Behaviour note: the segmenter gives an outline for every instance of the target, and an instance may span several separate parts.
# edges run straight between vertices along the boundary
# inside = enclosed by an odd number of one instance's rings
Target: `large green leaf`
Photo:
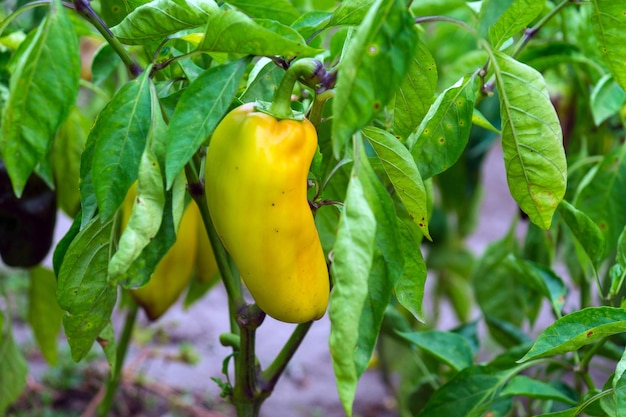
[[[120,275],[124,273],[139,256],[143,250],[155,237],[161,225],[165,202],[163,166],[164,166],[166,135],[166,126],[160,114],[158,106],[158,98],[153,86],[151,90],[152,114],[152,121],[145,148],[140,160],[137,185],[130,217],[119,240],[117,250],[110,260],[108,267],[108,280],[115,282]]]
[[[626,55],[626,33],[624,30],[626,23],[626,5],[624,2],[611,0],[590,0],[594,11],[591,15],[591,25],[595,36],[599,43],[599,50],[616,82],[620,85],[623,90],[626,90],[626,67],[624,64],[624,58]]]
[[[77,235],[69,246],[65,255],[59,271],[56,295],[59,304],[66,312],[63,321],[65,332],[71,349],[73,360],[78,361],[88,353],[93,343],[109,321],[117,298],[117,288],[109,283],[107,276],[112,226],[112,221],[101,222],[99,217],[95,217]]]
[[[25,387],[28,373],[28,365],[22,353],[13,336],[11,325],[11,320],[6,320],[4,313],[0,309],[0,415],[4,415],[7,407],[17,400]]]
[[[596,269],[604,257],[606,244],[604,236],[599,228],[591,219],[587,214],[577,209],[564,199],[559,206],[559,213],[560,215],[584,250]]]
[[[227,111],[237,91],[249,60],[244,59],[209,69],[198,76],[184,91],[177,105],[168,127],[166,165],[165,169],[168,189],[173,184],[174,180],[198,149],[208,138]]]
[[[616,247],[617,241],[619,236],[626,225],[626,193],[623,192],[626,187],[626,144],[607,154],[602,161],[591,179],[580,191],[574,205],[593,220],[603,233],[606,243],[606,253],[611,253]]]
[[[582,347],[603,338],[626,331],[626,312],[623,308],[603,307],[589,307],[569,314],[561,318],[549,326],[539,335],[531,348],[519,362],[523,362],[534,359],[552,356],[577,350]]]
[[[619,113],[626,100],[626,92],[615,81],[611,74],[606,74],[596,84],[591,94],[590,101],[591,110],[594,122],[598,126],[607,119]]]
[[[544,0],[486,0],[482,2],[480,15],[481,19],[480,24],[480,34],[484,37],[487,33],[491,42],[496,50],[507,40],[528,26],[543,10],[545,4]]]
[[[464,369],[444,385],[435,391],[417,417],[448,417],[452,416],[475,417],[488,415],[489,408],[503,386],[514,374],[515,370],[500,371],[484,366],[475,365]]]
[[[81,155],[84,149],[89,129],[91,125],[91,121],[81,114],[76,106],[71,109],[68,117],[60,127],[57,133],[52,151],[52,156],[53,166],[56,183],[57,200],[60,208],[71,217],[75,216],[80,208],[80,193],[78,188],[80,173],[80,167]]]
[[[406,209],[410,217],[418,226],[423,234],[429,239],[428,226],[429,217],[427,205],[427,194],[419,172],[408,149],[396,138],[386,131],[373,127],[367,127],[363,129],[363,134],[369,141],[381,162],[396,192]]]
[[[48,155],[57,130],[66,117],[77,96],[80,71],[80,64],[77,37],[73,26],[59,0],[54,0],[46,17],[37,30],[34,37],[23,54],[19,58],[10,80],[10,94],[2,115],[0,138],[0,150],[16,194],[20,196],[27,181],[33,170]]]
[[[144,44],[161,40],[167,36],[182,30],[195,28],[204,26],[211,15],[220,10],[213,0],[154,0],[136,8],[130,13],[116,26],[112,28],[112,32],[125,44]]]
[[[35,336],[38,345],[43,356],[49,364],[55,365],[57,361],[57,356],[58,336],[61,329],[63,315],[63,311],[59,306],[55,296],[57,284],[55,276],[51,270],[39,266],[30,270],[30,279],[28,311],[28,320]]]
[[[550,227],[553,215],[564,195],[566,187],[566,164],[561,129],[558,117],[547,92],[545,81],[540,73],[504,54],[496,52],[493,66],[499,92],[502,127],[502,141],[507,179],[512,196],[534,224],[546,230]]]
[[[401,83],[395,98],[394,115],[394,125],[393,130],[395,135],[406,139],[419,125],[427,113],[431,105],[435,99],[435,91],[437,84],[437,70],[435,60],[423,43],[419,41],[416,53],[411,62],[406,75]]]
[[[273,19],[283,24],[288,25],[292,24],[300,15],[299,11],[293,6],[289,0],[230,0],[228,3],[238,8],[250,16],[256,18],[262,18]]]
[[[136,180],[140,162],[146,143],[152,120],[150,89],[151,80],[147,70],[138,80],[129,82],[121,88],[99,115],[89,135],[86,148],[93,147],[91,165],[91,178],[102,221],[106,221],[110,219],[122,202],[131,184]]]
[[[329,27],[333,26],[350,25],[359,25],[365,17],[375,0],[347,0],[341,2],[341,4],[335,9],[331,18],[328,24]]]
[[[560,390],[546,383],[529,377],[524,375],[515,375],[504,388],[500,394],[504,396],[522,396],[537,399],[554,400],[575,406],[576,401],[566,395]]]
[[[407,332],[399,333],[403,338],[414,344],[443,362],[457,372],[472,365],[473,361],[473,354],[472,349],[466,338],[461,335],[455,333],[436,330],[430,330],[419,332]]]
[[[404,269],[402,275],[395,284],[394,289],[394,293],[399,303],[405,308],[412,313],[415,318],[420,321],[424,321],[422,312],[422,308],[427,274],[427,268],[420,249],[422,237],[416,226],[413,222],[398,220],[400,229],[401,243],[400,245],[403,251],[404,259]]]
[[[407,140],[407,144],[417,164],[423,179],[429,178],[446,170],[458,160],[467,145],[472,124],[472,120],[475,97],[474,76],[469,76],[462,79],[439,95],[417,128]]]
[[[298,56],[312,56],[321,51],[307,45],[304,39],[296,30],[272,20],[261,19],[253,20],[241,12],[234,10],[220,10],[209,17],[204,36],[197,49],[208,52],[227,52],[240,54],[261,55],[269,56],[278,55],[287,57]]]
[[[391,199],[374,174],[362,149],[361,141],[356,141],[355,152],[357,153],[337,234],[331,271],[334,279],[329,311],[331,322],[330,348],[340,397],[346,411],[350,415],[358,380],[366,368],[374,348],[385,310],[389,302],[393,286],[402,273],[402,253],[398,245],[399,239],[394,208]]]
[[[371,8],[348,45],[340,64],[336,86],[336,95],[333,101],[333,115],[332,134],[334,155],[338,157],[352,134],[369,122],[392,98],[407,72],[417,46],[418,36],[412,19],[406,8],[406,2],[402,0],[378,0]]]

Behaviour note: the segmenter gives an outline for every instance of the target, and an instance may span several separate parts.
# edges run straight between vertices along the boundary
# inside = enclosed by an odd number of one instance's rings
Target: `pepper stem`
[[[283,78],[274,96],[273,101],[268,110],[269,113],[278,119],[294,119],[295,117],[291,107],[291,96],[296,82],[300,79],[308,80],[314,78],[317,72],[323,66],[318,60],[310,58],[306,58],[295,62],[287,69]]]

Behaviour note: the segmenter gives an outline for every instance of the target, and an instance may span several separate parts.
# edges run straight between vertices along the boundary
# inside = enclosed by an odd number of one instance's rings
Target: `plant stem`
[[[274,98],[268,110],[270,114],[279,119],[293,119],[294,115],[291,106],[291,97],[296,81],[302,78],[308,80],[314,78],[317,72],[322,66],[320,62],[314,59],[306,58],[295,62],[288,68],[274,96]]]
[[[98,415],[101,417],[105,417],[109,415],[113,402],[116,393],[121,379],[122,371],[123,366],[130,342],[139,307],[137,303],[133,302],[127,312],[121,338],[117,347],[114,369],[111,370],[107,384],[105,396],[102,402],[98,408]]]
[[[199,208],[215,257],[229,300],[229,310],[231,319],[237,316],[239,307],[245,304],[242,294],[241,282],[232,272],[227,254],[222,244],[211,220],[204,190],[204,184],[199,175],[199,168],[201,165],[200,157],[197,153],[189,164],[187,164],[185,168],[186,175],[189,186],[189,191]],[[238,334],[239,327],[235,325],[231,321],[231,332]]]
[[[98,30],[108,43],[122,60],[129,70],[132,75],[136,77],[143,72],[143,68],[131,57],[118,39],[114,35],[106,24],[92,8],[88,0],[73,0],[75,10],[88,21]]]

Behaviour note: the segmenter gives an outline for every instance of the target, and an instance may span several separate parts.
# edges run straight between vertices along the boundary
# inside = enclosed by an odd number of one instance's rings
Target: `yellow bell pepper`
[[[279,120],[265,113],[256,111],[253,103],[247,103],[233,110],[220,122],[213,135],[206,155],[205,187],[210,215],[218,235],[237,266],[242,278],[258,306],[270,316],[281,321],[297,323],[321,318],[325,313],[329,296],[329,277],[324,255],[307,197],[307,179],[309,168],[317,146],[316,130],[309,121]]]

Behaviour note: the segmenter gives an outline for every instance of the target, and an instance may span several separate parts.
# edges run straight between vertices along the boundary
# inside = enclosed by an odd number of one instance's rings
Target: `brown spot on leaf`
[[[587,339],[588,338],[592,336],[594,332],[592,331],[588,331],[586,335]]]

